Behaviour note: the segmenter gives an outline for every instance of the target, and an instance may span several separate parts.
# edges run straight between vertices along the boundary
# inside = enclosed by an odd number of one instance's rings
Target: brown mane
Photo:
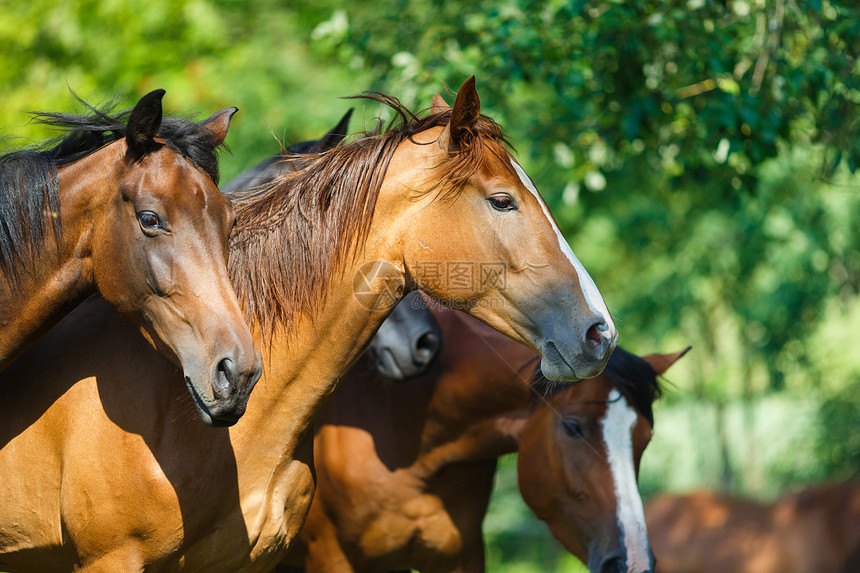
[[[290,333],[297,314],[309,311],[324,300],[331,278],[364,243],[371,224],[378,194],[394,152],[402,142],[428,129],[449,124],[451,109],[419,118],[395,98],[376,92],[367,92],[357,97],[381,103],[393,109],[396,115],[381,134],[364,133],[358,138],[316,155],[294,156],[305,165],[298,171],[281,174],[260,187],[241,191],[231,196],[238,210],[237,226],[230,240],[229,273],[249,322],[258,321],[265,339],[270,340],[277,325]],[[422,194],[438,191],[440,200],[456,200],[467,181],[484,165],[488,153],[508,159],[511,145],[501,127],[490,118],[481,115],[459,150],[450,153],[440,166],[443,175],[418,193]]]

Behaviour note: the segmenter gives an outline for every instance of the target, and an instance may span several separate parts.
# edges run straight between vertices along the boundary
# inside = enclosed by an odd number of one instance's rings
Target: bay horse
[[[500,126],[481,114],[474,77],[462,85],[453,107],[435,105],[428,116],[415,116],[395,99],[375,92],[364,96],[390,105],[398,119],[381,134],[342,144],[237,200],[238,223],[230,241],[228,270],[263,355],[264,373],[250,397],[246,414],[230,428],[208,428],[189,415],[190,400],[176,371],[99,299],[83,303],[0,375],[0,569],[8,571],[267,571],[279,562],[300,531],[314,494],[313,423],[315,416],[398,300],[415,288],[460,307],[543,354],[543,372],[552,379],[571,380],[598,375],[618,340],[615,326],[596,287],[561,236],[542,199],[509,152]],[[431,271],[450,262],[454,272],[440,277]],[[5,394],[27,387],[10,401]]]
[[[645,510],[649,530],[660,573],[711,573],[731,571],[741,573],[855,573],[860,570],[860,482],[820,485],[787,495],[772,503],[762,503],[709,492],[700,492],[684,495],[662,495],[649,502]]]
[[[491,494],[497,457],[518,451],[519,486],[526,503],[549,525],[554,536],[595,573],[653,571],[636,479],[640,458],[650,438],[653,423],[652,403],[660,391],[656,377],[684,353],[638,357],[617,347],[602,375],[556,391],[534,369],[538,357],[531,351],[464,314],[430,304],[447,344],[426,374],[402,384],[392,384],[378,369],[372,356],[364,356],[341,383],[317,419],[314,445],[317,491],[297,547],[278,571],[295,571],[286,565],[303,563],[308,573],[361,572],[416,570],[424,572],[483,572],[484,554],[481,526]]]
[[[203,419],[213,425],[234,423],[243,413],[249,392],[260,375],[261,361],[227,275],[226,244],[235,219],[234,209],[217,188],[218,171],[216,149],[223,143],[235,108],[224,109],[201,123],[162,116],[163,89],[144,95],[132,110],[111,115],[112,103],[100,110],[89,105],[90,115],[36,113],[34,118],[68,133],[53,146],[43,150],[25,149],[0,157],[0,368],[7,367],[23,350],[87,297],[97,292],[118,312],[135,323],[161,352],[182,367],[188,388]]]

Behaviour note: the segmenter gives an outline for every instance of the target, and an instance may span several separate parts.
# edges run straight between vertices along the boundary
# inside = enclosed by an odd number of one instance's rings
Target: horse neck
[[[230,432],[239,458],[256,465],[259,460],[276,458],[286,462],[300,441],[310,437],[314,419],[344,374],[363,351],[388,312],[373,311],[361,303],[353,293],[352,279],[365,263],[385,258],[364,248],[341,270],[337,271],[321,304],[314,310],[296,317],[290,333],[277,326],[271,336],[264,336],[259,327],[255,328],[255,343],[263,355],[263,374],[251,395],[245,415]]]
[[[79,303],[95,292],[91,257],[94,220],[108,198],[106,183],[112,174],[105,174],[104,162],[117,152],[116,144],[111,144],[71,164],[58,168],[61,232],[58,242],[49,230],[38,245],[33,245],[34,260],[28,272],[21,273],[21,278],[16,284],[0,282],[0,308],[13,309],[0,322],[0,370]]]

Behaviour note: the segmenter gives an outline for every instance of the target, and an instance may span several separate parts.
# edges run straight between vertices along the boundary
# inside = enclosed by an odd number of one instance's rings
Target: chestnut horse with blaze
[[[638,357],[617,348],[601,376],[560,388],[535,373],[536,354],[466,315],[430,304],[442,331],[446,345],[426,374],[399,384],[382,377],[372,356],[365,356],[339,386],[317,420],[314,449],[318,488],[298,546],[285,563],[300,564],[310,573],[401,571],[411,569],[427,572],[479,572],[485,570],[481,524],[490,498],[497,457],[518,451],[519,486],[525,500],[558,539],[596,573],[653,571],[653,567],[636,483],[639,461],[652,433],[652,402],[660,392],[656,377],[684,353]],[[278,571],[292,571],[285,565]]]
[[[262,187],[233,195],[239,220],[230,241],[228,268],[262,353],[264,372],[252,393],[244,416],[230,428],[207,428],[189,414],[190,400],[175,369],[101,302],[84,303],[0,375],[0,393],[13,386],[29,388],[13,402],[0,397],[0,571],[266,571],[278,564],[299,533],[314,493],[312,421],[399,299],[418,287],[463,309],[542,355],[543,371],[550,378],[570,381],[600,374],[616,344],[617,332],[600,293],[559,232],[541,196],[510,153],[500,125],[482,115],[473,77],[461,87],[453,107],[436,105],[429,115],[417,117],[393,98],[379,94],[364,95],[394,108],[396,121],[382,133],[348,142],[303,161],[298,171],[280,174]],[[466,290],[431,272],[450,262],[480,270],[482,263],[507,270],[506,281],[476,281]]]
[[[729,571],[739,573],[857,573],[860,569],[860,482],[820,485],[787,495],[772,503],[768,504],[705,492],[676,496],[663,494],[650,502],[644,509],[660,573],[720,573]]]
[[[67,132],[55,146],[42,150],[21,150],[0,157],[0,371],[83,300],[98,292],[118,312],[135,323],[162,353],[183,368],[185,380],[203,419],[214,426],[234,423],[244,411],[249,394],[260,373],[261,361],[227,275],[226,241],[235,221],[234,209],[216,186],[218,175],[216,149],[223,143],[235,108],[224,109],[201,123],[162,117],[162,89],[146,94],[130,112],[111,113],[112,104],[100,109],[90,107],[91,115],[47,113],[34,114],[37,120]]]

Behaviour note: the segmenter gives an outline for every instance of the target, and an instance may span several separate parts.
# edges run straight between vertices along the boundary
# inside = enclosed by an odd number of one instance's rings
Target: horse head
[[[537,516],[548,524],[552,533],[572,553],[582,560],[592,573],[653,573],[654,559],[649,544],[637,479],[640,459],[651,437],[653,424],[652,403],[661,391],[656,378],[686,352],[640,358],[617,347],[602,375],[561,390],[535,411],[522,432],[518,453],[519,486],[524,499]]]
[[[386,228],[373,228],[370,233],[398,249],[388,260],[403,269],[405,289],[418,288],[443,305],[463,310],[542,355],[542,370],[549,379],[570,381],[595,376],[602,370],[617,341],[617,330],[599,291],[566,242],[534,184],[508,150],[506,137],[498,124],[481,114],[474,76],[462,85],[452,108],[435,98],[429,117],[415,118],[387,168],[374,217],[386,221]],[[404,118],[411,112],[400,110]]]
[[[181,366],[196,407],[205,422],[212,425],[233,425],[244,412],[249,395],[261,372],[261,361],[227,275],[227,239],[236,220],[232,205],[218,190],[216,148],[223,143],[235,108],[224,109],[199,124],[170,118],[163,119],[161,101],[164,91],[158,90],[144,96],[130,113],[124,139],[115,142],[117,157],[99,173],[76,174],[103,182],[106,193],[114,193],[97,216],[92,238],[92,271],[100,293],[116,310],[142,327],[144,334],[157,349]]]

